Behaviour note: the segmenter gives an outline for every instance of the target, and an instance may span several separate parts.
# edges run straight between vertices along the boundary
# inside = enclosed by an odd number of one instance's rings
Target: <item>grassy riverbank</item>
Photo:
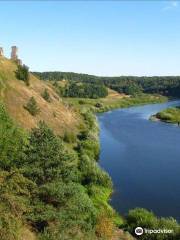
[[[160,95],[144,94],[140,94],[142,95],[133,96],[119,95],[115,96],[111,95],[108,95],[108,97],[100,99],[96,99],[68,98],[64,98],[65,102],[70,104],[70,106],[74,106],[77,109],[88,109],[95,113],[98,112],[105,112],[113,109],[120,108],[124,108],[134,106],[149,104],[159,103],[166,102],[168,98]]]
[[[157,114],[152,117],[153,118],[160,120],[164,122],[176,124],[180,124],[180,107],[170,107],[172,108],[168,108],[162,111],[157,113]]]
[[[111,215],[111,220],[115,225],[115,231],[117,234],[117,238],[110,238],[113,239],[122,240],[127,240],[136,239],[136,235],[133,230],[138,226],[149,229],[167,229],[171,228],[173,234],[162,233],[161,235],[153,234],[151,235],[152,239],[157,240],[169,240],[173,239],[175,240],[179,240],[180,236],[180,226],[176,220],[172,218],[164,218],[158,217],[152,212],[145,209],[137,208],[129,211],[127,215],[123,218],[113,210],[109,204],[109,199],[111,194],[113,190],[113,186],[107,188],[103,188],[101,187],[97,189],[99,194],[94,195],[93,200],[94,204],[98,207],[106,209]],[[121,107],[128,107],[138,105],[142,105],[143,101],[140,102],[140,99],[149,104],[150,102],[153,103],[163,102],[167,99],[163,97],[155,98],[147,95],[143,96],[137,100],[137,98],[132,98],[132,100],[129,98],[123,99],[123,103],[127,103],[123,105],[121,101]],[[97,119],[95,118],[93,113],[94,109],[90,103],[83,108],[79,108],[83,111],[88,111],[93,121],[93,125],[96,126],[95,131],[93,130],[97,138],[97,132],[98,134],[97,127]],[[146,240],[149,239],[149,235],[144,233],[141,237],[142,240]],[[107,109],[111,109],[116,105],[108,105],[112,108]],[[97,144],[99,144],[99,139],[96,138]]]

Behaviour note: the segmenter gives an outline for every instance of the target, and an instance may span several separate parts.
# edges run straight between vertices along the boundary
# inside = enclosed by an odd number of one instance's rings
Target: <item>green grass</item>
[[[76,109],[78,108],[82,110],[85,109],[89,109],[94,112],[104,112],[108,111],[112,109],[120,108],[124,108],[139,105],[150,104],[163,102],[167,101],[167,98],[159,95],[142,94],[134,97],[124,97],[120,99],[118,98],[114,98],[94,99],[74,98],[63,98],[64,102],[68,102],[72,107],[73,105]],[[96,107],[96,105],[97,103],[101,105],[100,107]]]
[[[175,107],[171,108],[167,108],[167,109],[160,112],[156,114],[156,117],[162,121],[170,123],[180,123],[180,107]]]
[[[96,185],[91,185],[88,189],[90,196],[93,202],[95,207],[101,212],[105,211],[113,220],[113,221],[117,227],[123,224],[124,223],[124,219],[113,209],[109,203],[109,200],[112,193],[112,189],[110,188],[100,186]]]

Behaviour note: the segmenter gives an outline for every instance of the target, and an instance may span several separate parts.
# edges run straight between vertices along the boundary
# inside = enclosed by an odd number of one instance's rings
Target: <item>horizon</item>
[[[138,77],[169,76],[180,76],[180,67],[179,69],[180,55],[179,41],[180,39],[179,24],[180,20],[180,3],[177,1],[161,1],[157,2],[135,1],[131,2],[121,1],[106,1],[96,2],[92,1],[84,2],[75,1],[71,2],[59,1],[40,1],[36,2],[32,1],[25,2],[21,1],[16,1],[12,2],[0,2],[2,11],[0,18],[0,26],[1,32],[0,47],[3,47],[5,56],[9,57],[10,53],[10,47],[15,44],[19,49],[18,56],[33,72],[37,71],[41,72],[48,71],[72,72],[105,77],[136,76]],[[4,25],[4,19],[6,19],[6,25]]]

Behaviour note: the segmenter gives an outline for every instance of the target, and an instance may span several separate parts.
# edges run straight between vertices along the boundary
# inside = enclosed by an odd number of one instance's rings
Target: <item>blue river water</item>
[[[149,120],[150,116],[168,107],[180,105],[180,101],[170,101],[170,102],[159,104],[152,104],[148,105],[115,110],[97,115],[100,127],[100,142],[101,146],[100,165],[108,172],[112,179],[114,187],[114,192],[111,199],[111,205],[121,214],[126,215],[128,210],[137,207],[145,208],[153,211],[157,216],[173,217],[180,221],[180,128],[176,125],[164,123],[159,121],[155,122]]]

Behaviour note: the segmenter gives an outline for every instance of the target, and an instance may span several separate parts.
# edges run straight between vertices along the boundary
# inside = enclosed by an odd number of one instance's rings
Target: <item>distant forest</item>
[[[100,77],[92,75],[85,74],[81,74],[69,72],[35,72],[33,73],[43,80],[57,81],[66,80],[86,83],[91,84],[97,84],[95,85],[102,84],[106,86],[121,93],[125,93],[131,95],[143,92],[144,93],[161,94],[167,96],[180,97],[180,76],[163,76],[143,77],[131,76],[109,77]]]

